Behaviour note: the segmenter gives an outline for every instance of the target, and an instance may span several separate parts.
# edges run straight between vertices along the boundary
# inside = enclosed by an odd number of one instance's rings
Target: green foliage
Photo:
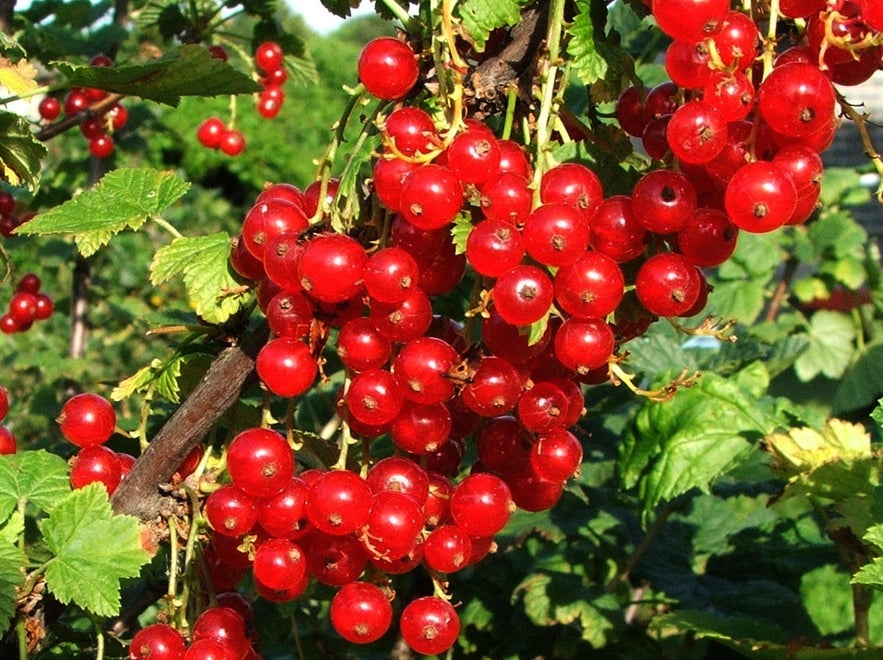
[[[54,64],[72,86],[96,88],[118,94],[138,96],[143,99],[174,106],[178,105],[183,95],[210,96],[253,93],[261,90],[261,86],[251,78],[221,60],[212,57],[205,47],[194,45],[182,47],[161,60],[147,64],[113,67],[77,66],[62,62]]]
[[[140,533],[138,520],[130,516],[113,515],[104,485],[91,484],[72,492],[59,502],[40,526],[47,549],[54,555],[45,565],[46,585],[62,603],[74,602],[98,616],[109,616],[119,611],[120,601],[120,579],[138,576],[140,569],[149,559],[140,544]],[[114,539],[110,545],[107,539]]]
[[[151,283],[159,285],[178,275],[183,276],[190,301],[197,315],[210,323],[219,324],[224,322],[241,309],[243,304],[251,296],[242,292],[240,283],[229,265],[229,258],[231,245],[229,237],[224,231],[211,235],[196,237],[180,237],[157,251],[151,264]]]
[[[163,212],[186,193],[190,185],[170,172],[161,172],[146,168],[134,169],[120,169],[107,174],[95,187],[85,191],[68,202],[38,216],[18,229],[18,233],[28,235],[73,234],[79,251],[85,256],[90,256],[109,241],[112,236],[126,229],[138,230],[147,220],[160,218]]]
[[[0,144],[0,167],[2,171],[3,178],[7,180],[14,186],[24,185],[30,190],[35,190],[39,181],[41,162],[47,152],[46,147],[36,140],[26,121],[22,118],[11,113],[1,112],[0,117],[0,135],[4,136]]]
[[[520,10],[529,4],[529,0],[467,0],[458,4],[457,13],[477,50],[483,51],[488,37],[494,29],[513,26],[521,20]]]

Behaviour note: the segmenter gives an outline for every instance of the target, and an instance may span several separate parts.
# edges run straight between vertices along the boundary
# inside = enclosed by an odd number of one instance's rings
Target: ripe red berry
[[[284,53],[280,45],[273,41],[267,41],[262,43],[255,49],[254,58],[256,66],[266,73],[274,71],[281,68],[284,62]]]
[[[110,438],[114,431],[116,424],[116,413],[108,400],[97,394],[87,392],[75,395],[65,402],[57,419],[62,435],[70,442],[80,447],[90,447],[103,444]]]
[[[62,109],[60,101],[55,97],[46,96],[41,100],[38,106],[38,111],[42,119],[46,121],[53,121],[59,117]]]
[[[268,390],[280,397],[296,397],[306,392],[314,382],[318,371],[317,363],[308,345],[299,339],[281,336],[270,340],[261,348],[256,359],[255,368],[257,374]]]
[[[367,522],[372,494],[369,484],[357,474],[347,470],[332,470],[321,474],[311,485],[307,501],[307,514],[310,521],[319,530],[332,535],[350,534],[363,526]]]
[[[90,138],[88,145],[89,150],[92,156],[101,159],[107,158],[112,155],[115,149],[114,139],[108,134],[101,134]]]
[[[186,643],[181,633],[167,624],[157,623],[146,626],[138,631],[133,638],[129,648],[128,660],[182,660],[186,649]]]
[[[671,252],[663,252],[650,257],[640,268],[636,277],[635,290],[642,305],[653,314],[662,317],[678,317],[692,307],[698,297],[700,289],[700,281],[696,267],[687,261],[682,255]]]
[[[341,587],[332,599],[329,616],[334,629],[347,641],[358,644],[366,644],[375,641],[384,635],[391,625],[393,613],[388,596],[377,586],[367,582],[352,582]]]
[[[71,462],[70,480],[72,488],[77,489],[95,482],[102,483],[109,495],[113,493],[119,484],[122,477],[122,467],[115,451],[101,445],[83,447],[74,457]]]
[[[487,473],[474,473],[466,477],[454,487],[450,502],[453,521],[471,536],[478,537],[492,536],[504,528],[515,508],[508,486],[500,477]]]
[[[245,430],[236,435],[230,443],[227,454],[227,469],[234,485],[252,497],[263,498],[277,493],[289,482],[294,472],[294,453],[284,436],[270,429],[256,427]]]
[[[392,37],[378,37],[367,43],[361,51],[357,65],[359,78],[369,93],[378,98],[385,100],[393,100],[401,98],[408,94],[414,86],[420,73],[414,52],[406,43]]]
[[[0,426],[0,455],[8,455],[16,453],[17,449],[17,442],[11,430],[5,426]]]
[[[233,157],[242,153],[246,145],[245,139],[242,133],[234,129],[224,131],[220,137],[219,144],[220,150],[229,156]]]
[[[220,147],[222,137],[227,131],[226,127],[223,121],[216,117],[209,117],[201,122],[197,129],[197,139],[205,148],[216,149]]]
[[[426,655],[440,655],[451,648],[459,635],[460,627],[459,618],[456,611],[450,603],[435,596],[427,596],[412,601],[403,609],[400,619],[400,632],[407,645],[416,652]]]

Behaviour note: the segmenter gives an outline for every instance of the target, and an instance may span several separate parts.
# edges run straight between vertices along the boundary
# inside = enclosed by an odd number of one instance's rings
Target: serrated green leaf
[[[36,139],[32,130],[28,123],[24,118],[12,113],[0,112],[0,173],[4,179],[14,186],[26,186],[30,191],[35,191],[40,179],[41,163],[47,152],[45,145]]]
[[[828,213],[809,225],[807,236],[819,252],[826,253],[836,258],[840,258],[850,255],[862,256],[868,237],[866,230],[849,214],[844,212]]]
[[[571,39],[568,44],[567,51],[571,58],[571,64],[583,83],[589,85],[604,77],[608,68],[607,63],[598,51],[595,42],[595,28],[591,14],[591,3],[587,0],[575,0],[577,10],[572,23],[568,29]]]
[[[837,419],[829,419],[821,432],[809,427],[792,428],[787,433],[775,433],[767,436],[764,440],[765,447],[775,457],[777,468],[791,475],[811,470],[825,463],[844,459],[869,457],[871,453],[871,442],[870,435],[863,426]]]
[[[0,522],[5,522],[20,502],[29,502],[39,510],[49,512],[56,506],[58,502],[70,492],[69,472],[67,464],[62,458],[43,450],[25,451],[6,456],[0,455]]]
[[[451,228],[451,233],[456,255],[465,254],[466,250],[466,244],[469,236],[474,226],[472,223],[470,215],[466,213],[461,213],[456,216]]]
[[[186,193],[190,185],[171,172],[164,172],[148,168],[126,168],[109,172],[92,188],[84,191],[64,204],[39,214],[17,229],[15,233],[44,235],[55,234],[72,234],[79,250],[84,256],[89,256],[108,243],[112,236],[126,229],[138,230],[149,218],[159,217],[162,212]]]
[[[494,29],[516,25],[521,19],[521,9],[528,4],[530,0],[466,0],[457,6],[456,11],[466,32],[479,52],[483,51],[489,35]]]
[[[852,579],[852,583],[863,584],[871,586],[877,589],[883,590],[883,558],[877,557],[871,562],[865,565],[855,573]]]
[[[819,270],[820,274],[831,276],[835,281],[852,291],[858,290],[864,285],[867,279],[867,275],[863,261],[863,256],[858,257],[850,256],[844,256],[835,260],[829,260],[822,264]]]
[[[714,284],[714,288],[709,294],[707,310],[709,314],[736,320],[743,324],[750,325],[758,319],[765,306],[766,294],[764,281],[747,278],[745,280],[731,281],[724,281]]]
[[[118,612],[120,603],[120,579],[137,576],[141,567],[150,559],[141,546],[138,520],[132,516],[114,515],[105,488],[97,483],[72,491],[40,526],[47,548],[55,556],[48,562],[45,573],[48,588],[63,604],[72,602],[100,616],[109,616]]]
[[[9,544],[17,544],[25,530],[25,516],[22,510],[18,509],[6,520],[4,524],[0,525],[0,544],[8,543]]]
[[[245,300],[241,287],[230,267],[229,258],[231,243],[226,231],[206,236],[177,238],[171,243],[156,252],[150,267],[150,280],[156,286],[178,275],[183,276],[188,296],[197,314],[207,322],[215,324],[223,323],[240,309]]]
[[[807,382],[820,374],[833,379],[841,377],[846,370],[855,347],[855,326],[849,317],[839,312],[820,310],[812,315],[806,335],[809,340],[809,347],[795,360],[795,372],[800,381]]]
[[[528,345],[533,346],[540,342],[546,335],[548,329],[548,325],[550,314],[547,313],[539,320],[533,323],[528,326]]]
[[[23,551],[12,543],[0,542],[0,634],[6,631],[15,613],[16,589],[23,583],[24,577],[22,567],[26,565],[26,558]]]
[[[879,369],[883,361],[883,339],[864,346],[850,364],[840,380],[832,405],[832,413],[837,414],[860,409],[874,404],[883,388],[883,370]]]
[[[867,506],[866,498],[880,484],[883,473],[883,464],[878,457],[846,457],[821,464],[815,468],[792,477],[781,496],[780,501],[793,497],[807,496],[826,499],[836,502],[849,503],[852,511],[846,511],[847,515],[857,519],[863,517],[860,509]]]
[[[68,83],[73,86],[96,88],[110,92],[139,97],[172,106],[177,106],[182,96],[212,96],[234,94],[249,94],[261,91],[259,83],[225,62],[212,57],[205,47],[198,45],[184,45],[167,58],[146,64],[114,67],[79,66],[66,62],[55,62],[54,66],[66,77]]]
[[[706,491],[714,480],[737,465],[749,455],[761,437],[770,433],[776,427],[777,421],[748,386],[741,384],[738,377],[725,378],[709,372],[692,388],[678,392],[672,399],[661,403],[647,402],[638,413],[619,447],[621,479],[627,487],[638,486],[646,515],[661,502],[672,499],[694,488]]]
[[[876,547],[878,550],[883,551],[883,524],[878,524],[869,527],[863,538],[868,543]]]
[[[819,299],[822,300],[828,297],[830,293],[828,286],[819,277],[805,277],[794,281],[792,284],[792,291],[799,301],[804,303]]]
[[[590,88],[592,100],[596,103],[615,101],[633,77],[634,71],[633,59],[619,45],[609,38],[605,38],[604,29],[607,16],[605,11],[601,11],[600,6],[587,0],[576,0],[577,12],[567,30],[570,39],[567,45],[567,52],[570,57],[571,66],[581,81]]]

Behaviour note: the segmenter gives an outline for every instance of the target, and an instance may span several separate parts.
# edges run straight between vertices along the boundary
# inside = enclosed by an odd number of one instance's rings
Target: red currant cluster
[[[731,10],[729,1],[655,0],[651,9],[660,28],[674,40],[666,52],[665,64],[670,80],[647,91],[634,86],[623,93],[617,105],[617,118],[625,131],[641,139],[644,149],[653,159],[667,163],[675,158],[691,197],[697,196],[701,212],[722,211],[737,227],[752,232],[767,232],[787,224],[800,224],[809,218],[818,203],[822,165],[819,154],[832,143],[838,124],[835,113],[838,99],[834,84],[853,85],[866,81],[883,63],[879,32],[873,26],[873,3],[818,0],[782,0],[778,7],[784,17],[805,20],[806,26],[792,46],[783,50],[765,69],[760,58],[763,40],[755,22],[744,14]]]
[[[0,455],[8,455],[16,453],[17,449],[17,443],[13,433],[7,426],[3,425],[0,428]],[[6,419],[9,409],[9,403],[8,392],[5,387],[0,386],[0,422]]]
[[[282,86],[286,82],[288,75],[284,65],[284,52],[277,42],[269,41],[260,44],[254,54],[254,62],[261,74],[260,81],[264,90],[259,94],[256,106],[260,115],[267,119],[273,119],[278,115],[285,99],[285,94]]]
[[[90,153],[97,158],[106,158],[113,154],[115,146],[112,134],[121,130],[128,121],[128,111],[120,101],[109,102],[109,93],[103,90],[91,88],[72,88],[65,96],[63,104],[55,97],[49,96],[43,98],[38,106],[38,111],[42,119],[48,122],[56,121],[63,111],[67,117],[91,109],[93,114],[80,123],[80,131],[87,140]],[[107,67],[112,65],[111,59],[102,53],[89,59],[89,66]]]
[[[114,433],[116,426],[116,413],[108,400],[97,394],[87,392],[72,396],[64,403],[56,421],[64,438],[80,449],[72,458],[70,477],[72,487],[81,488],[93,482],[98,482],[104,485],[109,494],[113,493],[124,476],[131,470],[134,460],[132,456],[115,451],[104,445]]]
[[[16,214],[16,201],[13,195],[6,191],[0,191],[0,235],[8,238],[12,236],[15,229],[27,220],[27,216],[20,216]]]
[[[44,320],[50,317],[54,310],[54,303],[52,298],[47,294],[41,291],[42,284],[39,276],[33,273],[27,273],[20,278],[10,302],[6,313],[0,316],[0,332],[7,334],[25,331],[31,328],[35,321]]]
[[[216,605],[201,612],[189,630],[189,643],[177,629],[165,623],[156,623],[140,629],[135,635],[129,648],[128,660],[190,660],[216,659],[256,660],[260,657],[253,647],[255,615],[250,603],[238,593],[226,592],[217,594]]]

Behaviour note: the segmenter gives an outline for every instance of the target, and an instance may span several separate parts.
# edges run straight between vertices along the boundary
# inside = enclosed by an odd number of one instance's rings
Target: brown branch
[[[152,440],[130,473],[113,494],[112,504],[116,513],[134,515],[144,521],[151,521],[161,514],[168,502],[158,486],[168,483],[176,468],[187,455],[205,436],[222,415],[234,404],[253,372],[255,357],[268,338],[267,326],[263,323],[259,328],[246,335],[238,345],[227,348],[216,358],[199,384]]]
[[[125,97],[121,94],[109,94],[109,95],[87,108],[73,114],[69,115],[58,121],[47,126],[35,134],[35,138],[40,141],[46,141],[66,131],[79,125],[88,119],[102,115],[115,104]]]
[[[13,34],[13,19],[16,0],[0,0],[0,32],[9,35]]]

